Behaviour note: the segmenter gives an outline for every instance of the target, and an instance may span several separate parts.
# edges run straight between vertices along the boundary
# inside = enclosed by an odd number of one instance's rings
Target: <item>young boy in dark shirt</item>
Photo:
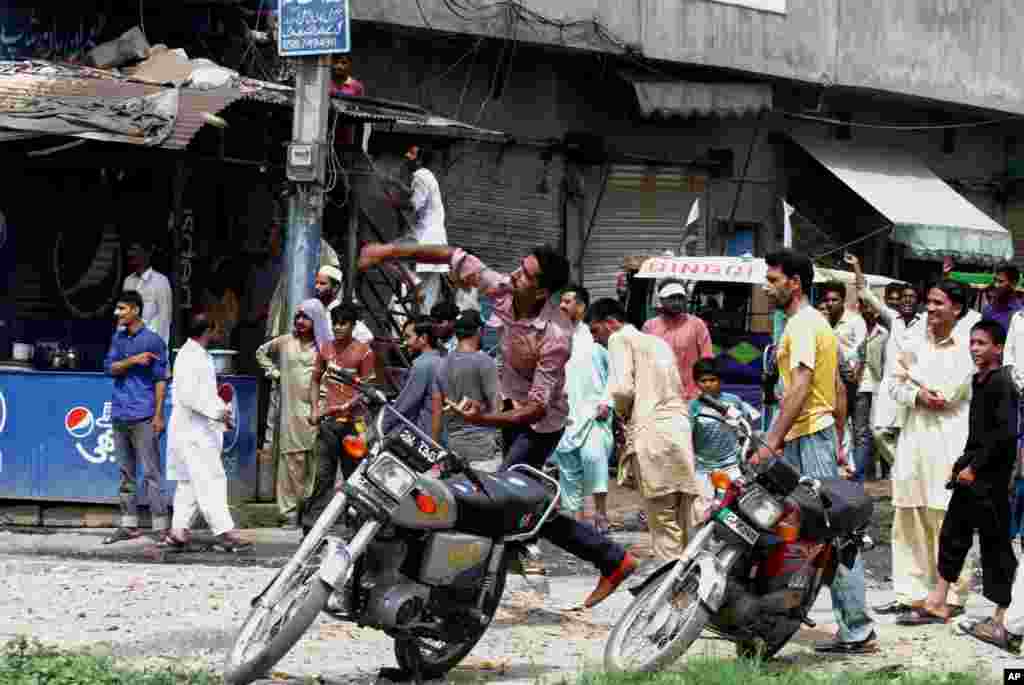
[[[953,493],[940,533],[938,561],[939,583],[927,598],[919,616],[939,623],[949,619],[945,600],[950,584],[959,578],[976,531],[980,538],[984,596],[996,605],[994,616],[967,629],[969,634],[1008,650],[1014,647],[1004,625],[1017,563],[1011,544],[1008,491],[1016,458],[1018,399],[1010,368],[1001,365],[1006,330],[997,322],[985,319],[971,328],[970,349],[977,371],[973,379],[968,438],[963,454],[953,466],[949,486]],[[1016,636],[1016,648],[1021,639]]]

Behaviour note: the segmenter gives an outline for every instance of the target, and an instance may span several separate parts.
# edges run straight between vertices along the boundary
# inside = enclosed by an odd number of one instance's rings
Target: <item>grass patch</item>
[[[118,666],[111,657],[94,655],[86,652],[71,652],[46,646],[35,640],[19,637],[0,647],[0,685],[218,685],[223,682],[219,676],[208,672],[191,672],[173,668],[140,671]]]
[[[783,665],[747,660],[692,659],[683,665],[682,669],[651,674],[619,673],[584,674],[576,681],[576,685],[803,685],[992,685],[992,681],[976,673],[912,673],[903,671],[899,668],[885,668],[872,672],[819,673],[788,668]]]

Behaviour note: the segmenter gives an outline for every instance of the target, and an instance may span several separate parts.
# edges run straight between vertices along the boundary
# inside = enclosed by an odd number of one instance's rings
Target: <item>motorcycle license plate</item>
[[[759,537],[759,532],[740,518],[738,515],[727,508],[723,508],[715,514],[715,519],[750,545],[754,545]]]
[[[446,453],[442,450],[437,449],[429,442],[423,439],[412,431],[406,428],[402,428],[397,433],[397,439],[412,449],[416,454],[430,465],[436,464],[443,458]]]

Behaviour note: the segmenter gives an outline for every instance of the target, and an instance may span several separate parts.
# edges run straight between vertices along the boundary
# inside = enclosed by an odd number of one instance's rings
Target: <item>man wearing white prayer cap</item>
[[[315,292],[317,297],[325,306],[329,315],[331,311],[341,305],[340,298],[343,280],[342,271],[336,265],[328,264],[320,267],[315,282]],[[369,344],[374,338],[373,334],[362,320],[356,322],[355,328],[353,332],[353,338],[359,342]]]

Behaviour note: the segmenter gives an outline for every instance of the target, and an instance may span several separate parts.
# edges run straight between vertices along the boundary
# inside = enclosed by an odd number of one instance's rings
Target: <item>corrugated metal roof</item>
[[[29,62],[0,62],[0,115],[9,125],[18,121],[2,115],[40,113],[31,127],[23,118],[24,131],[33,131],[38,135],[46,135],[44,120],[53,115],[42,106],[59,99],[65,103],[103,100],[112,104],[123,103],[170,90],[170,88],[132,80],[111,72],[82,66],[33,61]],[[294,88],[243,78],[237,84],[213,90],[179,88],[177,116],[172,131],[156,146],[164,149],[185,150],[201,128],[208,124],[205,114],[219,114],[239,100],[251,100],[273,106],[292,107]],[[393,124],[414,129],[430,128],[457,136],[495,138],[504,136],[500,132],[481,129],[459,122],[435,116],[416,105],[372,98],[335,96],[331,104],[342,120]],[[152,144],[154,140],[144,138],[140,132],[138,137],[121,135],[115,138],[120,142]],[[70,134],[101,139],[106,133],[100,128],[93,132],[75,132]],[[67,134],[66,124],[63,131],[56,127],[52,133]]]
[[[128,101],[169,90],[169,88],[143,83],[120,77],[110,72],[84,67],[37,62],[0,62],[0,113],[16,113],[28,111],[38,106],[41,100],[56,98],[100,98],[115,101]],[[243,79],[238,87],[224,87],[216,90],[180,89],[177,116],[172,132],[158,147],[178,150],[185,149],[200,129],[207,124],[204,113],[217,114],[238,100],[248,99],[281,105],[290,105],[292,98],[291,89],[247,79]]]

